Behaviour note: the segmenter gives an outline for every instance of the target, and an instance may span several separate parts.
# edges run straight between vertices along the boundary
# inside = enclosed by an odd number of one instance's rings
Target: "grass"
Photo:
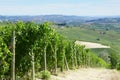
[[[120,54],[119,50],[120,52],[120,33],[116,31],[112,30],[109,30],[107,31],[103,29],[92,29],[88,28],[74,27],[64,27],[62,28],[56,28],[57,31],[64,36],[70,40],[74,41],[77,40],[84,41],[95,42],[100,43],[104,45],[110,46],[112,50],[116,51],[115,52]]]

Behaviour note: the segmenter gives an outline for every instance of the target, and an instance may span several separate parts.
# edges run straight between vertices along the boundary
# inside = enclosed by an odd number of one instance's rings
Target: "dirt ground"
[[[98,43],[89,42],[81,41],[77,41],[74,43],[81,45],[85,45],[86,48],[91,48],[89,49],[94,48],[110,48],[110,46],[106,46]]]
[[[67,71],[63,73],[58,74],[58,76],[53,76],[52,74],[52,79],[50,80],[120,80],[120,73],[119,72],[115,70],[105,69],[95,69],[91,68],[85,69],[81,68],[83,69],[73,70]]]

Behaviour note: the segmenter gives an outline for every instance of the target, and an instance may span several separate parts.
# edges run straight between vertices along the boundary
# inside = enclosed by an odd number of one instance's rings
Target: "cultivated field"
[[[77,41],[74,43],[81,45],[85,45],[85,48],[110,48],[110,46],[106,46],[98,43],[89,42],[81,41]]]

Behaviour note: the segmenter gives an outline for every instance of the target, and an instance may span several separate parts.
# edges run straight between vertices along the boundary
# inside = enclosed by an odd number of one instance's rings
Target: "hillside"
[[[43,15],[29,16],[21,16],[23,15],[19,16],[4,16],[0,15],[0,22],[5,21],[7,21],[14,22],[19,20],[27,22],[28,21],[34,21],[38,23],[46,22],[47,21],[59,24],[63,24],[69,26],[73,25],[74,26],[78,26],[84,23],[86,24],[87,23],[94,23],[107,24],[105,23],[109,24],[108,23],[112,24],[110,23],[114,24],[118,23],[116,24],[120,23],[120,17],[118,16],[114,17],[116,16],[110,17],[95,17],[85,16],[81,16],[67,15]]]
[[[91,17],[77,16],[71,16],[73,15],[68,16],[64,15],[38,15],[36,16],[0,16],[0,20],[5,21],[16,21],[20,20],[25,21],[32,21],[32,20],[36,22],[45,22],[46,21],[60,23],[75,23],[73,22],[78,23],[82,23],[86,21],[87,20],[92,20],[97,18]]]
[[[83,46],[79,45],[76,45],[71,41],[67,39],[66,39],[62,36],[56,31],[52,28],[48,22],[41,24],[37,24],[33,22],[24,22],[20,21],[15,23],[11,23],[4,25],[2,24],[0,27],[0,63],[1,61],[0,68],[0,80],[4,80],[2,79],[8,80],[11,78],[10,74],[15,74],[15,70],[16,70],[16,78],[20,80],[35,80],[34,77],[43,79],[50,78],[48,77],[52,74],[56,74],[57,76],[58,71],[61,72],[68,71],[73,69],[77,69],[81,67],[83,68],[90,67],[107,67],[110,65],[101,58],[94,54]],[[14,71],[12,71],[11,72],[11,67],[12,65],[12,70],[14,69]],[[12,37],[12,41],[11,39]]]
[[[66,36],[66,38],[72,41],[77,41],[75,40],[81,41],[85,41],[89,42],[98,43],[108,46],[110,46],[110,50],[109,48],[107,49],[101,48],[91,49],[89,50],[96,54],[104,60],[109,63],[113,63],[114,67],[112,65],[112,68],[116,68],[119,64],[120,65],[119,63],[120,59],[120,48],[119,44],[120,46],[119,40],[120,42],[120,36],[119,32],[118,32],[114,30],[110,30],[98,29],[99,28],[92,29],[87,26],[88,27],[68,27],[56,28],[59,33],[65,36]],[[112,62],[108,62],[111,60],[113,60]],[[112,56],[112,58],[110,57],[108,56]]]
[[[120,32],[116,30],[118,27],[118,30],[120,26],[114,26],[113,29],[109,27],[106,28],[104,24],[97,25],[99,24],[86,23],[82,24],[78,27],[73,27],[66,25],[67,24],[61,26],[57,24],[50,25],[52,24],[48,22],[46,22],[41,24],[37,24],[33,22],[24,22],[20,21],[14,23],[7,21],[9,22],[2,22],[1,20],[0,33],[0,42],[2,43],[0,48],[1,56],[0,54],[1,60],[1,62],[6,63],[8,64],[0,64],[1,68],[0,67],[1,76],[0,74],[0,79],[4,79],[11,78],[8,76],[10,76],[9,72],[10,72],[11,61],[14,62],[18,62],[11,66],[16,66],[16,77],[20,78],[21,80],[25,80],[24,75],[26,79],[31,72],[33,74],[32,78],[34,79],[36,73],[38,79],[39,78],[47,78],[43,76],[45,74],[49,76],[51,74],[57,74],[57,71],[63,72],[67,70],[77,69],[82,67],[83,68],[90,67],[95,68],[102,67],[120,70],[120,57],[119,59],[120,53],[120,42],[119,44],[120,38]],[[87,49],[83,46],[79,45],[77,45],[73,42],[77,41],[75,40],[84,41],[100,43],[102,45],[110,46],[110,49],[96,48],[98,49]],[[11,47],[11,37],[13,37],[16,44],[12,44],[12,46],[15,46],[15,50],[14,53],[17,56],[12,57]],[[73,73],[71,76],[73,75],[74,78],[74,73]],[[11,58],[16,58],[17,59],[13,59]],[[31,78],[31,75],[28,77]],[[6,53],[6,55],[3,54]],[[19,16],[18,19],[19,20]]]
[[[120,37],[119,32],[112,30],[108,30],[108,31],[101,29],[95,29],[87,28],[75,27],[71,27],[67,28],[65,27],[63,28],[57,28],[57,31],[61,34],[65,36],[67,37],[65,38],[67,38],[74,41],[75,40],[86,41],[90,42],[94,42],[104,44],[109,46],[113,49],[116,49],[118,52],[120,49],[119,44],[120,46],[119,40],[120,42]]]

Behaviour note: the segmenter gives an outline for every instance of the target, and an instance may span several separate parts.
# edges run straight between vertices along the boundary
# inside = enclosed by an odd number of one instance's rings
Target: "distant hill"
[[[99,23],[120,23],[120,18],[119,17],[117,18],[103,18],[91,20],[86,21],[86,22]]]
[[[67,23],[74,23],[72,22],[79,23],[88,22],[95,21],[95,20],[100,18],[98,17],[94,17],[80,16],[73,16],[59,15],[40,15],[38,16],[0,16],[0,20],[5,21],[16,21],[20,20],[25,21],[32,21],[33,20],[38,22],[42,22],[47,21],[61,23],[59,22],[64,23],[62,22]]]
[[[69,26],[73,25],[71,26],[78,26],[85,23],[85,24],[88,23],[88,24],[91,23],[89,24],[93,23],[106,24],[110,23],[111,24],[116,24],[114,23],[120,24],[120,17],[119,16],[117,17],[112,16],[114,17],[95,17],[81,16],[73,16],[59,15],[40,15],[36,16],[0,16],[0,21],[6,21],[15,22],[19,20],[25,21],[25,22],[29,21],[33,21],[39,23],[46,22],[47,21],[52,22],[57,24],[61,24]]]
[[[5,21],[16,21],[20,20],[25,21],[33,21],[31,20],[43,22],[45,21],[56,22],[67,22],[65,23],[74,22],[85,22],[85,20],[91,20],[91,17],[86,17],[76,16],[72,16],[58,15],[41,15],[37,16],[0,16],[0,20]]]

